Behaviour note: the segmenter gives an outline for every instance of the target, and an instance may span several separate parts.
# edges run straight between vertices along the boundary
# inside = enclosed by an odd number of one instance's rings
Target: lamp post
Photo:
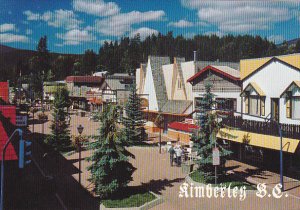
[[[162,113],[161,109],[159,109],[158,112],[158,118],[159,132],[159,152],[161,155],[161,129],[162,125],[161,125],[163,120],[162,119],[162,115],[161,117]]]
[[[81,184],[81,135],[84,129],[84,127],[80,124],[77,128],[79,135],[78,141],[77,143],[79,151],[79,184]]]

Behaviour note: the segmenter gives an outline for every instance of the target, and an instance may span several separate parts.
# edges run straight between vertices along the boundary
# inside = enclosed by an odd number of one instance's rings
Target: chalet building
[[[130,93],[130,87],[133,83],[135,79],[135,77],[131,75],[124,73],[116,73],[112,75],[107,75],[105,76],[105,80],[101,88],[102,92],[102,101],[105,103],[117,103],[121,105],[125,105]]]
[[[186,82],[195,72],[194,62],[187,62],[182,58],[174,58],[174,63],[171,65],[169,57],[161,57],[149,56],[147,64],[142,64],[141,67],[136,70],[136,85],[139,93],[142,99],[146,121],[146,128],[151,132],[155,132],[159,131],[159,126],[157,122],[157,117],[159,112],[163,118],[163,125],[160,126],[163,130],[166,134],[168,130],[168,123],[176,121],[181,121],[190,116],[193,110],[192,101],[192,86]]]
[[[224,120],[225,127],[219,132],[218,137],[229,143],[232,150],[238,159],[243,160],[273,168],[279,167],[279,159],[280,141],[278,125],[282,128],[283,140],[284,162],[285,172],[296,170],[300,171],[300,151],[299,147],[300,135],[300,54],[282,55],[281,56],[255,59],[241,60],[240,65],[242,85],[241,98],[241,104],[242,116],[236,116]]]
[[[215,96],[217,101],[218,101],[216,109],[221,109],[232,110],[240,112],[241,110],[241,97],[240,99],[241,88],[240,71],[231,67],[237,68],[238,63],[225,63],[221,62],[216,65],[209,65],[200,70],[200,71],[190,78],[188,80],[192,85],[193,98],[193,102],[194,110],[197,110],[198,105],[199,101],[206,91],[204,86],[208,83],[212,84],[212,92]]]
[[[72,104],[74,108],[78,108],[86,110],[88,107],[88,101],[94,99],[94,100],[98,99],[99,100],[101,96],[101,87],[104,81],[104,78],[96,76],[68,76],[66,79],[67,88],[69,92],[69,95],[72,101]]]

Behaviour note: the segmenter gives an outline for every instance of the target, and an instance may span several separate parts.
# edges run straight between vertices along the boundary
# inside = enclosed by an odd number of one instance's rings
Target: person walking
[[[176,154],[176,161],[178,166],[181,166],[181,157],[183,153],[183,151],[180,146],[175,150]]]
[[[173,165],[173,161],[175,152],[174,147],[172,144],[168,151],[170,154],[170,164],[172,168]]]

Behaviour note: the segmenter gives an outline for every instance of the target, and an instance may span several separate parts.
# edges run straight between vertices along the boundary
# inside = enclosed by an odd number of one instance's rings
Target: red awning
[[[10,118],[10,122],[15,125],[16,121],[16,107],[14,106],[0,106],[0,111],[5,118]],[[5,125],[0,120],[0,160],[2,160],[2,151],[4,146],[8,139],[9,135],[6,131],[5,129]],[[5,160],[18,160],[18,158],[15,150],[12,144],[10,143],[6,149]]]
[[[185,123],[181,122],[173,122],[169,124],[168,127],[168,128],[176,130],[185,132],[192,133],[192,132],[194,129],[198,129],[200,127],[194,124]]]

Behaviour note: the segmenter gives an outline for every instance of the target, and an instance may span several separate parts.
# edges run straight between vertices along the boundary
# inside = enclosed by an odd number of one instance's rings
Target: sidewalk
[[[230,167],[235,168],[230,171],[237,175],[243,178],[244,178],[251,183],[257,184],[260,183],[264,183],[268,186],[266,187],[272,188],[279,183],[280,183],[280,174],[261,169],[257,167],[249,165],[248,164],[233,160],[231,160],[226,163],[226,167]],[[300,199],[300,181],[287,177],[284,176],[284,190],[290,195],[292,195],[299,199]]]

